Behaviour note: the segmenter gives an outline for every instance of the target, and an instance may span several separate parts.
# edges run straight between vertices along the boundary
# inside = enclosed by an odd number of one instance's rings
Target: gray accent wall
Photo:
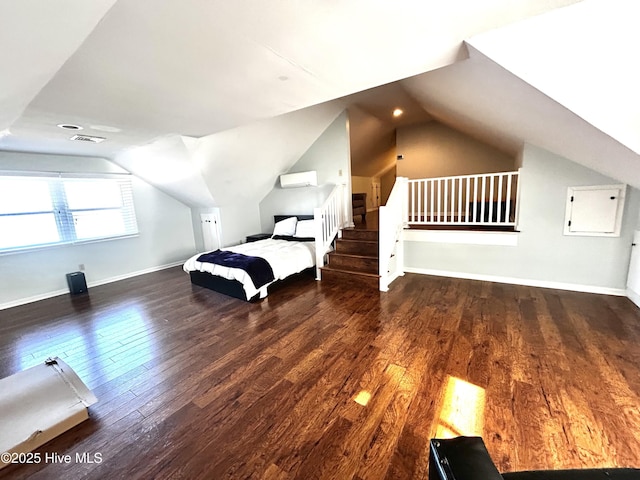
[[[602,175],[543,149],[530,145],[525,145],[521,156],[522,166],[518,246],[463,245],[405,241],[405,267],[421,270],[437,270],[460,274],[482,275],[617,289],[625,289],[631,249],[633,230],[637,224],[640,207],[640,191],[628,186],[621,234],[620,238],[568,236],[563,235],[567,187],[574,186],[617,184],[621,182]]]
[[[403,159],[397,161],[397,176],[413,179],[509,171],[515,170],[515,159],[499,150],[491,146],[436,121],[432,121],[421,124],[399,127],[396,133],[396,149],[397,155],[402,155]]]
[[[272,232],[274,224],[273,216],[279,214],[313,214],[314,208],[319,207],[326,200],[336,184],[344,184],[349,185],[350,173],[350,154],[347,111],[343,111],[302,156],[286,173],[294,173],[315,170],[318,176],[318,186],[282,189],[277,178],[272,190],[268,193],[260,203],[260,218],[262,232]]]
[[[136,177],[132,176],[133,195],[139,231],[139,236],[72,245],[61,245],[26,252],[0,255],[0,306],[18,303],[68,290],[65,274],[79,270],[79,264],[84,264],[87,283],[98,283],[128,276],[137,272],[154,270],[163,266],[183,261],[196,252],[190,208]],[[78,173],[123,173],[121,169],[105,159],[89,157],[76,157],[0,152],[0,170],[41,171],[60,171]],[[184,281],[189,281],[186,273]]]

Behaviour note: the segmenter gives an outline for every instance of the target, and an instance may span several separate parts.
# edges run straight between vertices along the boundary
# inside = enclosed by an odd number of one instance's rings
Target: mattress
[[[221,249],[246,255],[264,258],[271,267],[276,281],[281,280],[306,269],[315,266],[315,242],[309,241],[292,241],[276,239],[268,239]],[[260,299],[267,296],[267,288],[272,282],[265,285],[260,288],[256,288],[251,278],[244,270],[203,262],[197,260],[203,253],[198,253],[186,261],[183,268],[186,273],[194,271],[204,272],[230,280],[241,282],[248,300],[260,293]]]

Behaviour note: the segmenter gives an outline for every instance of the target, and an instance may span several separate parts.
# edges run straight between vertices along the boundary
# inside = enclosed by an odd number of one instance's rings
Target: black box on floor
[[[86,293],[88,290],[84,273],[82,272],[74,272],[66,274],[67,280],[71,294],[75,294]]]

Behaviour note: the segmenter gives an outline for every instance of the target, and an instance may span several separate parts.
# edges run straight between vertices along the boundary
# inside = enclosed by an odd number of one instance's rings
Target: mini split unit
[[[282,188],[290,188],[312,186],[317,186],[317,171],[308,171],[304,172],[285,174],[280,176],[280,184]]]

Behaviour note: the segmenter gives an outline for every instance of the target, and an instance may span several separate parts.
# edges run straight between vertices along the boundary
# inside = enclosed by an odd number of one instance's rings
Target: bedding
[[[260,257],[250,256],[234,252],[217,250],[212,252],[203,254],[198,257],[197,261],[215,264],[223,266],[242,269],[248,274],[257,289],[275,280],[272,268],[266,260]]]
[[[274,239],[279,240],[296,241],[301,242],[299,241],[308,242],[315,242],[315,238],[313,237],[301,237],[295,236],[279,235],[275,235],[271,238]]]
[[[315,220],[301,220],[297,222],[294,236],[297,237],[307,238],[310,237],[315,237]]]
[[[282,220],[275,223],[273,235],[293,236],[295,234],[298,220],[297,217],[293,216]]]
[[[209,273],[226,279],[239,281],[243,286],[247,301],[258,294],[263,298],[267,296],[267,287],[274,281],[280,280],[311,267],[315,266],[315,241],[301,241],[297,238],[293,241],[272,238],[221,249],[224,251],[238,253],[252,257],[258,257],[266,260],[272,269],[274,280],[257,288],[247,272],[239,268],[198,261],[203,254],[197,254],[186,261],[183,268],[186,273],[196,271]]]

